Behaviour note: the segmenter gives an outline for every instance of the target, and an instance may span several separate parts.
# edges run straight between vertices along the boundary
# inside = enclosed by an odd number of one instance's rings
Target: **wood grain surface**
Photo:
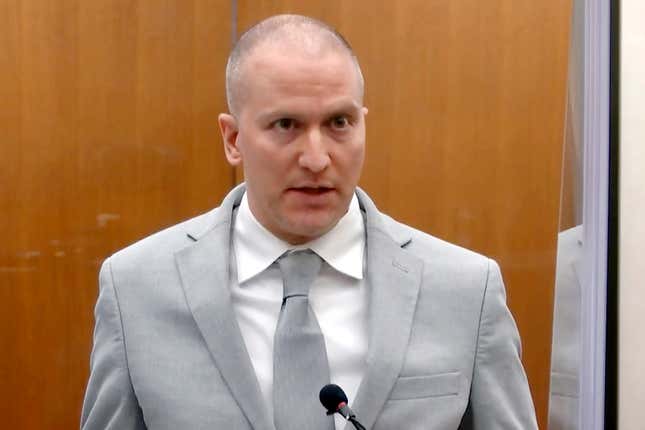
[[[216,206],[231,185],[233,173],[224,160],[217,124],[217,114],[224,109],[224,63],[231,43],[230,2],[213,0],[175,1],[92,0],[38,1],[0,1],[0,187],[1,235],[4,243],[0,251],[0,348],[2,352],[0,381],[2,429],[78,429],[82,399],[87,381],[99,265],[110,253],[152,232]]]

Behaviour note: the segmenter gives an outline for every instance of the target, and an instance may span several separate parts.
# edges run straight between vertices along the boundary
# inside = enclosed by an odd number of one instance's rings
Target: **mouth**
[[[326,184],[322,185],[314,184],[304,184],[300,186],[291,187],[287,189],[287,193],[302,198],[311,203],[317,202],[316,204],[320,203],[322,199],[327,200],[327,197],[332,195],[336,189]]]
[[[321,195],[333,191],[334,189],[330,187],[318,186],[304,186],[302,187],[297,187],[289,188],[289,191],[293,191],[309,195]]]

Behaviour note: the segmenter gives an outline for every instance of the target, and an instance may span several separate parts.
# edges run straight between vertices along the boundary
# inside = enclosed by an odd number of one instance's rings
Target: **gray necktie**
[[[334,430],[334,418],[325,415],[325,411],[318,399],[319,390],[329,382],[329,368],[324,339],[317,320],[308,300],[309,288],[319,273],[322,262],[321,258],[311,250],[285,253],[278,261],[283,278],[284,296],[274,339],[274,365],[273,388],[274,420],[277,430]]]

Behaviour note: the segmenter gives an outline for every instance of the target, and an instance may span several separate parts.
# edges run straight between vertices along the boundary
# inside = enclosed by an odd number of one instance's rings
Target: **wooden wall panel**
[[[0,2],[0,232],[3,241],[0,254],[0,427],[16,429],[77,428],[88,371],[93,321],[92,309],[97,295],[97,271],[102,260],[112,252],[156,230],[213,207],[233,184],[233,173],[224,160],[217,124],[217,114],[225,109],[224,66],[231,39],[231,2],[222,0],[137,0],[63,0],[59,1],[17,0]]]
[[[300,13],[317,17],[334,25],[349,39],[358,55],[366,80],[366,104],[369,108],[366,167],[361,183],[383,210],[401,220],[437,236],[492,256],[500,262],[506,281],[510,305],[523,338],[523,359],[529,378],[541,428],[546,428],[555,258],[566,87],[570,13],[570,2],[557,0],[534,1],[416,0],[389,2],[326,0],[299,1],[293,0],[239,0],[238,5],[238,28],[242,31],[260,19],[276,13]]]
[[[0,349],[4,351],[0,369],[0,410],[7,428],[76,428],[87,374],[98,265],[109,253],[157,229],[214,206],[233,182],[233,172],[225,165],[215,118],[224,108],[224,64],[230,43],[232,2],[221,0],[110,0],[80,1],[7,0],[0,3],[0,234],[6,243],[0,249]],[[510,303],[523,337],[524,357],[541,424],[545,428],[553,286],[570,5],[566,2],[444,0],[388,2],[348,1],[239,0],[237,27],[241,29],[270,14],[291,11],[317,16],[337,26],[353,44],[362,63],[367,82],[368,130],[368,158],[362,184],[383,210],[416,227],[495,257],[501,264],[507,282]]]

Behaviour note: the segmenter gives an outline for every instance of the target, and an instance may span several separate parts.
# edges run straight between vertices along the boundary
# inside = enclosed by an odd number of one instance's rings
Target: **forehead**
[[[357,104],[361,104],[362,91],[356,66],[350,54],[337,49],[319,49],[314,52],[283,45],[261,48],[250,54],[244,67],[245,94],[246,104],[263,103],[278,104],[289,101],[306,100],[319,102],[333,99],[346,98]]]

